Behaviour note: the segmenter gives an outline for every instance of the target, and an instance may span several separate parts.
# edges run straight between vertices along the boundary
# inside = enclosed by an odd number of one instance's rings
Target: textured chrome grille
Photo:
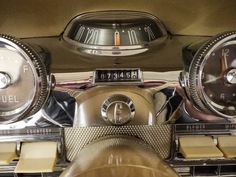
[[[91,142],[99,138],[111,135],[124,135],[133,136],[139,138],[148,144],[152,146],[155,151],[164,159],[168,158],[170,154],[171,140],[171,125],[156,125],[152,126],[144,125],[135,125],[131,126],[120,126],[118,127],[114,126],[92,127],[65,128],[65,141],[67,153],[67,157],[70,161],[74,159],[78,152],[84,147]]]

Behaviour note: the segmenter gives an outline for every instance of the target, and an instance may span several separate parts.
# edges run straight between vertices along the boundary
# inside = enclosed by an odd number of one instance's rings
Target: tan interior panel
[[[179,150],[186,159],[195,159],[208,158],[212,158],[223,157],[223,155],[221,151],[217,148],[212,138],[211,137],[203,136],[183,136],[179,138],[179,145],[180,149]]]
[[[223,31],[236,29],[236,15],[235,13],[236,1],[232,0],[197,0],[184,0],[180,1],[174,0],[169,1],[163,0],[149,0],[145,1],[141,0],[119,0],[121,1],[107,0],[105,4],[103,0],[59,0],[50,0],[46,1],[42,0],[1,0],[0,5],[1,9],[0,14],[0,33],[6,33],[20,37],[56,36],[60,34],[71,19],[76,16],[83,13],[93,11],[116,10],[137,10],[150,13],[161,19],[167,28],[172,34],[185,35],[213,35]]]
[[[9,143],[5,142],[7,143],[0,143],[0,165],[3,165],[10,164],[12,161],[13,160],[17,157],[16,152],[16,143],[12,142],[14,143]]]

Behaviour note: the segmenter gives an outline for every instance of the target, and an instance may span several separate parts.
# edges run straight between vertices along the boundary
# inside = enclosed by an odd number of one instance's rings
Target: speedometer
[[[88,54],[106,56],[124,56],[137,54],[142,53],[148,50],[152,44],[153,45],[162,43],[167,37],[167,33],[164,27],[159,20],[155,17],[149,14],[141,12],[123,11],[109,11],[105,12],[97,12],[84,14],[77,17],[70,22],[65,31],[63,37],[66,42],[75,47],[78,51],[87,53]]]
[[[196,107],[204,111],[222,116],[228,118],[236,118],[236,32],[227,32],[214,37],[206,42],[196,53],[193,58],[190,65],[186,71],[182,75],[182,82],[185,87],[188,94],[191,100],[195,103]],[[185,52],[184,56],[191,56],[192,50],[186,54]],[[186,63],[187,60],[188,62],[188,58],[184,58]]]

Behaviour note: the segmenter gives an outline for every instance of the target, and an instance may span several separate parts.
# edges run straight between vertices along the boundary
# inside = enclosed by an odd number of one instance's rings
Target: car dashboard
[[[234,1],[174,1],[154,0],[150,1],[136,0],[115,2],[111,0],[106,2],[90,0],[86,1],[44,1],[38,0],[8,1],[2,0],[0,4],[0,168],[0,176],[26,177],[31,176],[53,177],[138,176],[175,177],[182,176],[236,176],[236,122],[236,32],[234,8],[236,4]]]

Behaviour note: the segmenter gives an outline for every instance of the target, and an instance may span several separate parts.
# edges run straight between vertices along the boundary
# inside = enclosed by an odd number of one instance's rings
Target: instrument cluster
[[[215,141],[220,142],[225,142],[224,135],[231,135],[231,131],[235,130],[236,108],[236,32],[232,31],[219,34],[202,43],[190,44],[183,49],[183,56],[184,68],[176,81],[167,80],[167,75],[158,80],[153,70],[151,79],[147,77],[149,71],[144,71],[140,68],[121,68],[112,66],[108,68],[97,68],[84,78],[62,83],[56,82],[54,75],[50,72],[50,53],[42,47],[29,44],[20,39],[0,34],[0,141],[5,141],[5,135],[12,136],[10,141],[16,141],[18,145],[13,144],[13,153],[22,151],[18,146],[27,147],[31,145],[22,145],[24,141],[31,142],[45,140],[58,142],[56,143],[44,143],[49,146],[53,146],[54,155],[50,162],[55,164],[56,154],[60,154],[60,170],[68,166],[67,158],[72,161],[77,153],[96,139],[103,141],[103,136],[109,137],[107,141],[119,147],[119,142],[127,142],[127,136],[134,136],[145,142],[149,149],[153,147],[154,151],[165,155],[159,155],[174,166],[185,166],[186,159],[193,166],[207,164],[214,165],[211,160],[202,162],[202,159],[196,159],[196,153],[189,153],[189,143],[193,137],[201,140],[218,152],[217,161],[221,165],[226,161],[230,163],[228,156],[220,152],[225,143],[220,143],[220,147],[216,147]],[[117,56],[129,59],[129,56],[144,55],[151,51],[158,52],[167,40],[171,40],[167,31],[159,19],[147,13],[130,11],[102,11],[82,14],[71,20],[60,37],[62,44],[77,55],[85,55],[93,60],[102,57],[112,58]],[[208,116],[213,116],[217,121],[210,122],[203,119]],[[199,143],[190,143],[196,149],[201,149],[204,144],[198,148]],[[15,125],[19,123],[25,124],[19,131]],[[236,139],[229,137],[226,142]],[[187,111],[193,109],[196,114]],[[20,134],[15,137],[15,130]],[[108,156],[111,161],[114,157]],[[190,108],[184,109],[189,104]],[[236,164],[235,159],[230,159]],[[69,169],[74,169],[73,164]],[[37,129],[44,127],[47,129]],[[45,172],[50,172],[51,168]],[[171,170],[171,174],[176,173]],[[33,147],[37,147],[36,143]]]

